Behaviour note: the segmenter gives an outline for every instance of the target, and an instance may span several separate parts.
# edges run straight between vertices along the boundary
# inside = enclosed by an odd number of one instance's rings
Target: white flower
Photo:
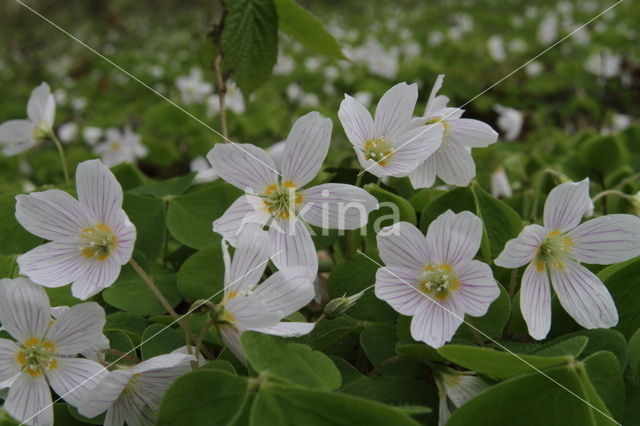
[[[122,131],[116,128],[107,129],[105,135],[106,137],[104,141],[94,146],[93,150],[96,155],[98,155],[107,166],[112,167],[125,162],[134,162],[139,158],[144,158],[147,154],[147,148],[141,143],[139,135],[127,127]]]
[[[511,40],[509,44],[509,48],[511,52],[516,53],[520,53],[524,52],[527,48],[527,44],[523,39],[519,38],[514,38],[516,39]]]
[[[499,35],[493,35],[488,39],[487,43],[487,47],[490,57],[495,61],[500,62],[506,60],[506,52],[504,46],[503,38]]]
[[[280,268],[287,266],[304,265],[310,267],[314,276],[317,269],[316,251],[309,232],[304,223],[331,229],[357,229],[367,223],[369,212],[377,207],[377,200],[361,188],[345,184],[329,183],[303,189],[318,173],[328,152],[332,125],[331,121],[316,112],[311,112],[298,119],[294,124],[287,138],[279,168],[266,151],[249,144],[217,144],[206,156],[222,178],[245,192],[213,225],[213,229],[233,244],[243,227],[252,222],[262,226],[270,224],[269,234],[276,254],[273,261]]]
[[[155,425],[155,415],[159,409],[160,403],[165,392],[177,378],[191,370],[190,363],[194,358],[191,354],[171,353],[154,357],[133,366],[122,366],[108,373],[91,391],[86,398],[78,407],[78,411],[83,415],[90,418],[95,417],[106,411],[104,426],[121,426],[125,423],[129,425]]]
[[[424,116],[413,120],[414,124],[436,126],[438,131],[433,132],[441,136],[441,143],[438,149],[424,161],[420,163],[410,175],[410,179],[414,188],[431,187],[434,183],[437,174],[448,185],[467,186],[476,174],[476,168],[471,152],[472,147],[485,147],[496,142],[498,134],[489,125],[477,120],[461,118],[465,110],[447,107],[448,97],[437,94],[443,83],[444,75],[439,75],[431,92],[425,111]]]
[[[82,97],[76,97],[72,99],[71,104],[74,110],[78,111],[82,111],[86,108],[87,104],[87,102],[86,98]]]
[[[68,143],[72,141],[77,137],[78,133],[78,127],[77,123],[73,122],[68,122],[61,125],[58,129],[58,135],[61,141],[65,143]]]
[[[79,163],[76,173],[77,201],[66,192],[56,189],[16,196],[16,218],[23,227],[33,234],[50,241],[18,257],[19,271],[38,284],[48,287],[59,287],[72,283],[72,293],[77,298],[86,299],[112,284],[118,276],[121,268],[131,257],[136,236],[136,229],[122,209],[123,194],[121,187],[109,169],[97,159]]]
[[[110,342],[106,336],[102,334],[99,340],[95,344],[80,352],[81,355],[88,359],[93,360],[99,362],[104,358],[98,354],[99,351],[110,348]],[[58,320],[71,309],[67,306],[58,306],[56,307],[51,307],[51,315],[54,320]]]
[[[531,336],[538,340],[546,338],[551,324],[551,297],[549,281],[553,287],[563,308],[584,328],[609,328],[617,324],[618,316],[614,302],[607,289],[597,276],[579,263],[598,264],[609,264],[624,261],[640,255],[640,218],[631,215],[613,214],[593,219],[579,225],[580,221],[590,204],[588,178],[578,183],[568,182],[559,185],[550,192],[544,207],[544,227],[536,224],[526,226],[517,238],[510,240],[495,261],[496,265],[508,268],[516,268],[528,264],[522,278],[520,293],[520,307]]]
[[[180,76],[176,78],[176,86],[179,90],[181,99],[184,104],[189,105],[196,103],[203,102],[207,96],[213,92],[213,87],[211,83],[203,81],[202,76],[202,71],[198,68],[193,67],[187,76]]]
[[[244,362],[245,356],[240,341],[240,333],[251,330],[277,336],[290,337],[305,335],[312,331],[315,323],[297,322],[281,322],[283,318],[290,315],[310,303],[315,294],[313,282],[306,267],[302,266],[285,267],[267,278],[263,283],[258,283],[264,272],[272,251],[270,238],[266,232],[254,226],[247,227],[238,239],[232,262],[230,261],[227,246],[223,240],[223,247],[225,266],[224,298],[217,308],[219,317],[218,329],[224,343],[234,354],[239,359]]]
[[[490,305],[500,294],[490,267],[484,263],[473,259],[480,246],[483,229],[482,222],[478,217],[467,211],[456,214],[448,210],[431,223],[425,237],[415,226],[407,222],[400,222],[381,230],[377,237],[380,258],[387,266],[379,268],[376,275],[375,294],[402,315],[412,316],[411,333],[413,338],[436,348],[442,346],[451,339],[466,314],[478,317],[485,315]]]
[[[551,12],[547,13],[540,23],[537,32],[537,38],[540,43],[544,45],[548,45],[555,41],[557,37],[558,33],[558,18],[556,14]]]
[[[444,36],[443,36],[442,32],[436,30],[429,32],[428,40],[428,44],[433,47],[437,47],[437,46],[441,45],[444,40]]]
[[[404,177],[408,175],[423,161],[435,152],[440,146],[442,138],[442,126],[430,125],[414,126],[411,121],[418,95],[417,84],[399,83],[387,91],[379,101],[374,119],[365,107],[347,94],[341,103],[338,115],[348,138],[354,148],[362,168],[379,177],[384,176]]]
[[[101,128],[93,126],[86,126],[82,132],[82,136],[85,141],[87,145],[92,146],[96,144],[103,136],[104,132]]]
[[[438,426],[444,426],[449,418],[453,410],[462,406],[469,400],[489,387],[489,385],[480,378],[474,375],[474,373],[469,371],[459,371],[448,368],[446,370],[438,372],[436,381],[439,397],[439,417]]]
[[[274,74],[279,75],[288,75],[293,71],[295,66],[295,62],[290,56],[281,54],[278,58],[277,62],[273,70]]]
[[[602,51],[591,55],[587,60],[585,64],[585,69],[593,74],[597,75],[604,78],[611,78],[620,74],[622,62],[622,56],[613,53],[608,49],[603,49]]]
[[[105,369],[95,361],[76,357],[77,354],[97,344],[100,340],[105,320],[104,310],[98,304],[91,302],[75,305],[55,321],[51,321],[49,300],[44,289],[23,278],[0,280],[0,317],[4,330],[17,340],[0,339],[0,381],[12,379],[8,395],[4,403],[4,409],[19,421],[31,425],[44,426],[53,425],[53,406],[49,386],[70,405],[77,406],[106,373]]]
[[[510,198],[512,195],[512,191],[508,179],[507,175],[503,167],[498,167],[492,172],[491,177],[491,192],[494,197],[499,198]]]
[[[495,104],[494,109],[499,115],[497,122],[498,127],[503,131],[505,140],[510,141],[517,139],[521,132],[524,120],[524,115],[519,111],[513,108]]]
[[[525,73],[529,76],[533,77],[539,75],[543,70],[544,69],[542,64],[538,61],[532,61],[525,66]]]
[[[55,111],[56,107],[55,100],[47,83],[43,82],[33,90],[28,101],[27,108],[27,120],[11,120],[0,125],[0,146],[4,155],[11,156],[25,151],[47,138],[52,132],[55,116]]]
[[[200,156],[193,159],[190,164],[190,170],[197,173],[194,181],[197,183],[203,183],[212,181],[217,179],[218,176],[214,168],[212,167],[204,156]]]

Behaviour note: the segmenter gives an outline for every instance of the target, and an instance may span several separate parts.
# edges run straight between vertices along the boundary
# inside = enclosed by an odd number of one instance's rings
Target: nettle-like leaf
[[[232,78],[243,92],[246,97],[263,84],[269,77],[277,59],[278,43],[278,16],[273,0],[234,0],[226,4],[227,10],[221,40],[221,48],[224,59],[223,64],[225,71],[232,73]]]

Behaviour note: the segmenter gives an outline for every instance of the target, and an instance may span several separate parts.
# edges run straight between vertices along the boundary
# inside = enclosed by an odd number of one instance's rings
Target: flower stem
[[[611,195],[616,195],[627,200],[632,201],[633,197],[618,190],[612,189],[608,190],[606,190],[599,193],[595,196],[591,200],[594,204],[599,200],[604,197]]]
[[[216,78],[216,84],[218,89],[219,99],[219,108],[221,125],[221,129],[224,140],[223,142],[228,142],[228,132],[226,118],[226,108],[225,101],[227,90],[226,84],[223,76],[221,67],[222,59],[222,55],[220,51],[218,51],[214,62],[214,70]]]
[[[50,135],[58,151],[66,183],[69,184],[70,182],[66,158],[62,144],[56,135],[54,131],[51,131]]]

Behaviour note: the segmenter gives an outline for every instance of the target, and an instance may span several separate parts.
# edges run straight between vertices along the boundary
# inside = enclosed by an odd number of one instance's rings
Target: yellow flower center
[[[433,265],[425,266],[419,286],[419,289],[424,293],[434,299],[441,300],[445,300],[455,291],[460,287],[460,280],[455,276],[454,271],[452,266],[448,264]]]
[[[292,181],[286,181],[279,185],[274,184],[267,187],[261,196],[265,206],[266,211],[276,218],[285,219],[289,219],[295,214],[296,208],[303,200],[303,195],[296,192],[296,184]]]
[[[363,145],[363,150],[365,159],[369,160],[373,160],[381,166],[386,166],[393,155],[393,147],[391,143],[385,139],[380,137],[381,138],[374,138],[366,141]]]
[[[535,266],[538,272],[542,272],[545,270],[545,266],[549,265],[560,270],[564,269],[564,261],[570,254],[575,244],[573,240],[565,234],[558,230],[554,230],[549,233],[537,251],[534,261]]]
[[[15,359],[20,369],[25,373],[33,377],[38,377],[50,370],[57,368],[58,363],[55,357],[55,344],[50,341],[37,338],[29,338],[21,345],[21,349],[17,354]]]
[[[101,223],[91,228],[86,228],[82,230],[80,234],[81,248],[81,252],[84,257],[102,261],[106,260],[117,247],[118,241],[111,229],[107,226]]]

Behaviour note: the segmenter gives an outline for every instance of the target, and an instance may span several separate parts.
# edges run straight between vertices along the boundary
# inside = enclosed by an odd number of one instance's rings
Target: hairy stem
[[[55,134],[55,132],[51,131],[51,137],[58,151],[60,158],[62,168],[66,183],[68,184],[70,183],[70,179],[67,164],[66,158],[62,144],[58,138]]]
[[[228,132],[226,118],[226,108],[225,104],[227,89],[225,81],[223,76],[221,67],[222,59],[222,55],[218,50],[214,63],[214,70],[216,78],[216,83],[218,91],[219,97],[219,104],[221,127],[222,134],[225,142],[229,142],[228,136]]]

